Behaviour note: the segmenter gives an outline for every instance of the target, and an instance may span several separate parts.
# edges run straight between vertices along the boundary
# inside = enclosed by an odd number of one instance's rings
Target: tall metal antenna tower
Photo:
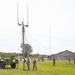
[[[51,54],[51,30],[49,26],[49,46],[50,56]]]
[[[22,43],[23,47],[22,45],[23,57],[23,71],[25,71],[25,61],[24,63],[25,57],[25,51],[24,44],[25,36],[24,35],[25,31],[25,27],[28,27],[28,4],[27,7],[27,25],[24,25],[24,17],[23,20],[20,24],[19,21],[19,14],[18,10],[19,12],[18,7],[18,1],[17,3],[17,21],[18,25],[22,27],[22,39],[23,37]]]

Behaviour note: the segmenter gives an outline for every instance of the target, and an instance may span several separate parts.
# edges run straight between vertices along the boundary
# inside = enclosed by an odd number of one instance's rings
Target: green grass
[[[17,68],[13,69],[12,70],[10,66],[7,67],[6,65],[6,69],[0,69],[0,75],[75,75],[75,66],[72,60],[70,65],[69,62],[64,60],[62,61],[56,61],[56,65],[54,67],[51,60],[49,61],[43,61],[45,62],[39,61],[41,62],[37,61],[37,66],[38,70],[36,71],[32,71],[32,60],[31,62],[31,66],[30,64],[31,70],[29,71],[23,71],[22,69],[23,65],[22,62],[19,62],[18,66],[18,70]],[[26,69],[27,69],[27,65],[25,64]]]

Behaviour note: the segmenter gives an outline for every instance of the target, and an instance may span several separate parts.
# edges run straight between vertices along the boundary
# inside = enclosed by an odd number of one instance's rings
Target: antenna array
[[[25,27],[28,27],[28,5],[27,8],[27,25],[24,25],[24,17],[22,23],[20,25],[19,20],[19,14],[18,10],[19,12],[18,7],[18,1],[17,3],[17,24],[21,26],[22,26],[22,34],[23,42],[22,40],[23,44],[22,42],[23,46],[22,48],[23,56],[23,72],[25,69],[25,61],[24,63],[25,59],[25,51],[24,42],[25,38],[24,35],[25,31]]]

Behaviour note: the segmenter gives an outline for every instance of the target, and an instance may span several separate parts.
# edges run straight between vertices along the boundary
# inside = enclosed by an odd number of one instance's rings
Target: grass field
[[[37,66],[38,70],[37,71],[33,70],[35,71],[32,71],[32,60],[31,62],[31,66],[30,64],[31,70],[29,71],[23,71],[22,69],[23,65],[22,62],[19,62],[18,66],[18,70],[17,68],[13,69],[12,70],[10,66],[7,67],[6,65],[6,69],[0,69],[0,75],[75,75],[75,66],[72,60],[70,65],[69,63],[66,59],[66,62],[65,60],[61,61],[56,61],[56,65],[54,67],[51,60],[49,61],[43,61],[45,62],[39,61],[41,62],[37,61]],[[26,69],[27,69],[27,65],[25,64]]]

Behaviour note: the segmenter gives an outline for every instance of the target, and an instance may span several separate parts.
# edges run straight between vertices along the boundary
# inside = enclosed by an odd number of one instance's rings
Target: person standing
[[[30,60],[28,56],[26,63],[27,63],[28,72],[30,69]]]
[[[35,68],[36,71],[37,70],[36,61],[36,57],[34,55],[33,62],[33,72]]]
[[[53,59],[53,66],[55,66],[55,59]]]
[[[74,65],[75,63],[75,57],[74,59]]]

